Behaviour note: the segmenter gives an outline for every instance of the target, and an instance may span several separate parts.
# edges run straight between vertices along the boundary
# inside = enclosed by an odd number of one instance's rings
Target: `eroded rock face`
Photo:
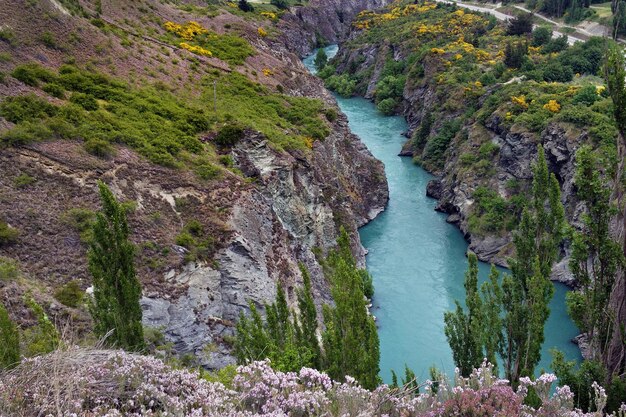
[[[345,117],[341,115],[329,137],[315,144],[311,155],[295,152],[291,154],[275,150],[263,136],[254,132],[247,132],[246,136],[232,151],[235,164],[258,185],[239,195],[227,224],[233,236],[229,244],[217,253],[215,265],[190,264],[181,272],[170,272],[168,279],[186,288],[186,293],[175,299],[158,295],[144,297],[142,301],[145,310],[144,321],[148,325],[164,329],[166,339],[173,342],[178,352],[195,354],[206,368],[218,368],[233,361],[223,337],[233,334],[233,326],[241,311],[247,311],[250,300],[259,306],[276,298],[276,283],[281,282],[291,300],[295,300],[295,289],[303,283],[298,264],[303,263],[310,272],[315,299],[319,306],[330,301],[329,289],[312,249],[319,248],[325,252],[334,245],[341,224],[354,238],[353,244],[359,263],[364,265],[364,251],[357,239],[356,230],[383,210],[389,196],[382,164],[376,160],[355,136],[349,133]],[[207,353],[206,345],[214,347]]]
[[[279,27],[284,35],[284,40],[290,49],[303,57],[312,51],[317,45],[338,43],[346,39],[349,33],[351,23],[358,13],[364,10],[381,8],[391,2],[390,0],[311,0],[306,7],[294,7],[282,17]]]

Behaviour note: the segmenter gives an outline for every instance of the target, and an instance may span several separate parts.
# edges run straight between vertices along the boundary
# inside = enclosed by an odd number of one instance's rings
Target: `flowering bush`
[[[553,113],[557,113],[560,112],[561,107],[559,103],[555,100],[550,100],[542,107],[545,109]]]
[[[344,383],[333,381],[325,374],[311,368],[303,368],[298,372],[281,373],[272,369],[268,360],[238,367],[229,389],[219,382],[211,382],[194,371],[175,369],[154,358],[117,351],[89,350],[75,348],[24,361],[20,366],[0,378],[0,415],[17,415],[108,416],[190,416],[340,416],[439,417],[465,415],[477,416],[538,417],[559,416],[584,417],[601,416],[601,412],[586,414],[572,409],[573,395],[568,387],[558,388],[552,396],[549,391],[556,378],[550,374],[543,375],[535,381],[523,377],[516,391],[505,381],[494,375],[492,366],[485,363],[467,378],[457,377],[453,388],[443,381],[426,381],[422,386],[423,392],[383,385],[372,391],[364,390],[349,376]],[[537,409],[522,404],[531,386],[543,404]],[[597,408],[603,409],[606,399],[605,391],[595,383],[594,388]]]

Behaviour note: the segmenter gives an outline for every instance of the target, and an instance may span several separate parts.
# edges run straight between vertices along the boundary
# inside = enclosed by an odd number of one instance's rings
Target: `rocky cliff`
[[[303,57],[308,54],[317,46],[340,43],[349,36],[351,24],[359,12],[366,10],[376,10],[392,2],[388,0],[313,0],[303,7],[295,7],[282,17],[279,27],[283,33],[283,38],[290,49]]]
[[[81,1],[78,11],[61,2],[47,0],[26,6],[14,2],[0,10],[4,33],[11,33],[11,40],[0,41],[2,75],[10,73],[19,64],[33,61],[53,70],[64,62],[87,63],[91,70],[118,77],[134,86],[154,85],[193,98],[203,76],[240,73],[264,91],[296,97],[316,97],[332,115],[316,123],[328,126],[329,134],[319,140],[307,139],[309,147],[286,149],[277,145],[260,132],[248,128],[235,147],[217,150],[210,143],[213,132],[206,133],[207,157],[226,163],[217,174],[203,180],[178,161],[175,168],[154,164],[129,146],[117,144],[107,158],[87,154],[81,141],[56,139],[0,148],[0,219],[20,233],[17,241],[0,247],[3,263],[18,264],[22,278],[0,281],[0,296],[12,315],[25,327],[32,323],[32,316],[25,307],[21,296],[30,291],[60,325],[68,322],[79,336],[91,327],[85,309],[63,306],[52,295],[68,281],[77,281],[84,290],[91,284],[86,268],[85,220],[99,207],[96,181],[107,182],[118,198],[130,204],[129,220],[138,249],[137,269],[144,288],[144,324],[159,329],[179,354],[194,354],[201,364],[212,369],[230,363],[228,339],[240,311],[247,309],[249,300],[260,305],[274,300],[277,282],[283,285],[291,299],[301,281],[300,262],[310,271],[317,303],[331,302],[328,287],[315,254],[321,254],[334,245],[340,227],[345,227],[353,238],[355,255],[363,263],[363,250],[356,237],[357,228],[375,217],[387,205],[388,193],[383,167],[349,130],[345,116],[337,114],[336,105],[320,81],[309,75],[296,54],[309,50],[292,38],[295,30],[308,40],[316,18],[329,21],[320,34],[330,41],[341,37],[350,16],[371,3],[346,5],[344,23],[336,15],[344,9],[342,1],[332,3],[336,19],[327,19],[325,2],[312,2],[311,8],[298,8],[278,22],[262,21],[266,28],[275,25],[276,35],[266,36],[255,23],[224,9],[204,11],[192,2],[181,6],[154,1],[143,5]],[[219,34],[235,33],[251,44],[254,53],[240,65],[228,64],[215,57],[195,57],[164,42],[163,22],[195,20]],[[197,258],[175,239],[192,221],[207,239],[208,254]],[[46,96],[41,89],[8,76],[0,84],[0,98],[34,93],[60,106],[64,101]],[[0,116],[0,128],[4,133],[15,126]],[[26,185],[17,179],[29,177]],[[279,127],[289,134],[285,123]]]

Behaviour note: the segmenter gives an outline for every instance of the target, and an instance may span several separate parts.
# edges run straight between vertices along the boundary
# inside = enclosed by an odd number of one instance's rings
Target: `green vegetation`
[[[318,71],[322,70],[327,64],[328,62],[328,57],[324,49],[320,48],[317,53],[315,59],[314,64]]]
[[[277,148],[294,149],[305,149],[310,140],[323,140],[329,133],[328,125],[322,119],[325,110],[322,101],[275,94],[238,73],[212,73],[204,79],[201,97],[180,98],[171,92],[153,87],[131,88],[126,84],[102,75],[66,65],[61,67],[58,74],[54,74],[32,63],[15,68],[13,76],[30,85],[37,86],[44,80],[47,86],[56,85],[71,93],[69,102],[58,106],[32,94],[4,99],[0,104],[0,115],[18,126],[0,136],[0,143],[17,144],[50,139],[83,139],[88,152],[98,156],[107,156],[113,153],[112,143],[122,143],[135,149],[153,162],[169,166],[181,166],[190,159],[181,155],[203,155],[205,147],[199,140],[199,134],[214,129],[224,123],[243,126],[262,132]],[[213,81],[217,82],[218,113],[209,112],[202,103],[213,102]]]
[[[57,289],[54,294],[54,297],[65,306],[76,308],[80,306],[84,297],[84,293],[80,286],[79,282],[75,280],[72,280]]]
[[[251,316],[247,317],[241,312],[234,346],[237,358],[240,363],[267,358],[271,359],[274,369],[295,371],[305,366],[326,370],[332,378],[343,380],[347,374],[356,378],[363,387],[374,389],[379,383],[379,351],[377,330],[373,318],[369,315],[364,298],[364,292],[370,295],[374,292],[368,272],[358,268],[351,252],[349,237],[343,228],[336,249],[330,252],[324,263],[325,274],[330,283],[335,306],[324,306],[324,323],[326,328],[322,337],[322,349],[317,338],[318,316],[312,295],[309,272],[301,265],[304,286],[297,293],[299,315],[288,308],[286,296],[282,286],[278,285],[276,301],[270,305],[265,305],[266,321],[262,317],[254,303],[250,303]]]
[[[176,238],[176,244],[187,249],[186,259],[189,261],[193,261],[199,259],[206,260],[210,258],[215,248],[215,243],[212,237],[206,235],[204,228],[201,223],[196,220],[193,220],[186,224],[183,230]]]
[[[539,148],[538,161],[533,170],[532,200],[524,207],[520,224],[514,236],[516,257],[510,260],[511,275],[505,275],[500,283],[497,271],[493,268],[489,279],[482,287],[480,296],[477,285],[477,268],[475,256],[470,255],[470,268],[465,279],[467,314],[457,302],[457,311],[446,313],[444,318],[446,325],[445,329],[457,366],[465,373],[478,366],[484,356],[496,364],[497,357],[501,359],[505,377],[516,386],[521,376],[534,376],[534,369],[541,357],[540,351],[544,338],[544,327],[549,314],[548,306],[555,290],[549,278],[552,267],[556,261],[565,230],[564,208],[561,203],[559,185],[554,174],[549,173],[543,149]]]
[[[13,259],[6,257],[0,256],[0,280],[5,282],[14,280],[18,278],[20,274],[18,263]]]
[[[466,377],[470,375],[474,369],[479,368],[484,358],[483,349],[485,339],[482,311],[482,300],[478,291],[478,261],[475,254],[468,253],[469,268],[465,275],[464,285],[466,292],[465,302],[469,311],[465,313],[459,302],[455,301],[457,311],[444,313],[445,333],[453,353],[453,360],[459,369],[462,376]],[[496,352],[488,352],[486,357],[491,357]]]
[[[89,271],[93,278],[94,293],[89,309],[94,321],[94,331],[98,337],[108,336],[105,343],[131,351],[140,351],[144,346],[141,307],[139,303],[141,296],[141,286],[135,274],[134,263],[135,246],[128,240],[129,232],[126,217],[126,212],[104,183],[99,182],[98,186],[103,207],[101,212],[97,212],[95,222],[92,227],[93,235],[88,254]]]
[[[21,173],[21,174],[14,178],[13,181],[14,186],[18,188],[25,188],[33,184],[37,181],[37,179],[25,173]]]
[[[85,243],[89,242],[93,236],[92,232],[92,228],[96,215],[94,211],[84,208],[72,208],[66,212],[61,216],[60,221],[76,230],[80,235],[81,241]]]
[[[25,347],[24,356],[31,356],[40,355],[52,352],[59,347],[60,341],[60,336],[54,324],[47,315],[42,307],[30,295],[26,295],[24,301],[37,321],[37,325],[27,329],[22,333]]]
[[[5,245],[11,244],[17,242],[19,234],[18,230],[9,226],[6,222],[0,219],[0,246]]]
[[[19,333],[16,325],[10,318],[6,309],[2,303],[0,303],[0,371],[16,366],[20,361],[20,346]]]
[[[356,265],[356,261],[352,255],[349,237],[346,231],[342,230],[338,242],[338,248],[329,254],[325,264],[326,274],[331,284],[331,294],[335,303],[334,307],[324,305],[323,312],[325,330],[322,336],[324,356],[324,368],[332,379],[342,379],[347,375],[352,376],[358,380],[364,388],[372,389],[379,385],[379,342],[376,325],[366,306],[364,295],[364,274]]]

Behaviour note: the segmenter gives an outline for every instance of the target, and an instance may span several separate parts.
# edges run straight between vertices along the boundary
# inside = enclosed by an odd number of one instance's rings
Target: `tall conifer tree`
[[[88,262],[89,270],[93,278],[94,298],[90,306],[90,312],[94,320],[96,334],[101,337],[111,332],[107,341],[117,347],[133,351],[141,350],[144,346],[142,319],[142,312],[140,304],[141,286],[135,274],[134,263],[134,246],[129,240],[129,231],[125,210],[105,184],[99,181],[98,185],[103,208],[96,216],[96,220],[93,226],[93,236],[88,254]]]

